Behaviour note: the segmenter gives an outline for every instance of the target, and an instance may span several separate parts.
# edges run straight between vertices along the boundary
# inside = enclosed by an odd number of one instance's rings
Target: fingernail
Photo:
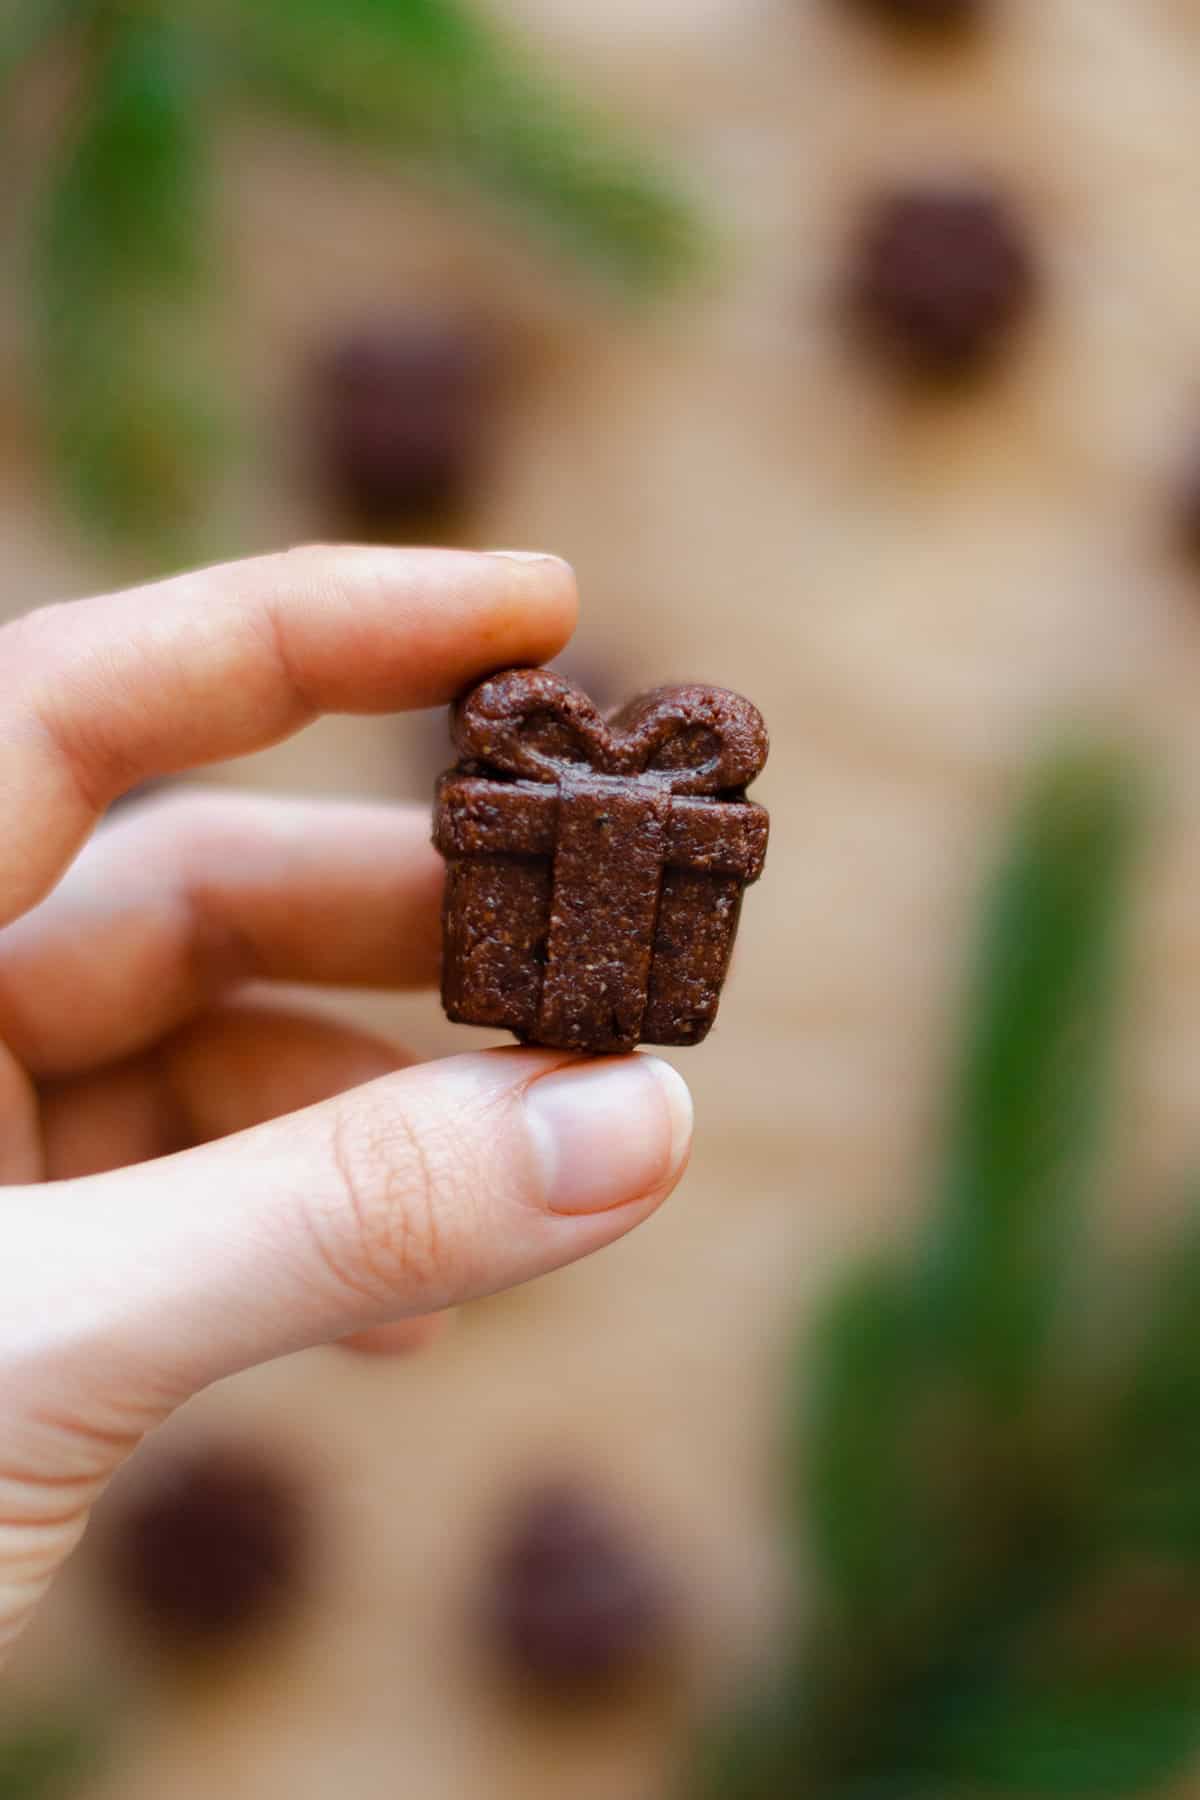
[[[524,1106],[543,1171],[546,1202],[551,1211],[567,1214],[598,1212],[637,1200],[668,1184],[680,1172],[690,1147],[693,1112],[689,1090],[675,1069],[657,1057],[638,1056],[593,1061],[555,1072],[534,1083],[527,1092]]]
[[[484,552],[490,556],[522,563],[562,563],[563,559],[550,553],[515,549],[494,549]]]

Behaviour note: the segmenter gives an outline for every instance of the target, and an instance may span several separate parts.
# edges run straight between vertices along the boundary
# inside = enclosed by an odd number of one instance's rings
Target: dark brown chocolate
[[[894,361],[923,377],[955,379],[978,372],[1005,347],[1030,308],[1036,286],[1035,260],[1023,223],[1002,194],[984,186],[901,188],[878,196],[866,213],[851,272],[849,297],[852,319],[866,338]]]
[[[700,1042],[713,1023],[736,932],[743,888],[761,874],[767,841],[767,813],[743,794],[767,758],[767,732],[752,704],[727,690],[696,685],[654,689],[605,721],[582,691],[549,669],[520,669],[497,675],[475,688],[453,710],[453,735],[462,760],[439,782],[433,839],[449,864],[444,906],[443,1005],[452,1020],[511,1030],[523,1041],[592,1053],[629,1051],[639,1043],[683,1045]]]

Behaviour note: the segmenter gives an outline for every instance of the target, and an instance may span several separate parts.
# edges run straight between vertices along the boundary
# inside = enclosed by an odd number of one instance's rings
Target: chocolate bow
[[[452,727],[455,744],[464,760],[537,782],[560,783],[573,772],[650,779],[671,795],[737,795],[759,771],[767,759],[768,739],[762,716],[750,702],[729,690],[697,685],[661,687],[633,700],[607,723],[587,696],[564,678],[546,669],[509,670],[480,684],[455,706]]]

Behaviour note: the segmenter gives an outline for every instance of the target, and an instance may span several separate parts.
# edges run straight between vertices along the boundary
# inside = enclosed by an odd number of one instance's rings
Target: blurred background
[[[604,706],[662,680],[710,680],[749,694],[770,723],[772,840],[714,1037],[682,1058],[700,1118],[696,1160],[664,1215],[592,1263],[471,1309],[425,1358],[397,1363],[312,1352],[209,1392],[136,1458],[7,1673],[0,1715],[0,1795],[119,1799],[659,1800],[666,1796],[1200,1793],[1200,1267],[1188,1234],[1188,1174],[1200,1135],[1200,147],[1200,4],[1195,0],[191,0],[0,0],[0,608],[8,614],[207,560],[324,536],[549,548],[576,566],[584,620],[563,665]],[[258,789],[424,799],[450,755],[442,716],[329,722],[212,778]],[[482,1041],[444,1022],[431,996],[338,1000],[428,1056]],[[1136,850],[1127,847],[1125,756],[1151,771]],[[1103,737],[1121,756],[1047,765],[1061,741]]]

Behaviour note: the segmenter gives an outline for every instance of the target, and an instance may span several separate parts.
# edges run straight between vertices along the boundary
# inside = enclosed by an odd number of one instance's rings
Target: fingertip
[[[694,1129],[694,1105],[690,1089],[680,1072],[662,1057],[646,1054],[642,1059],[648,1066],[658,1082],[669,1120],[670,1142],[668,1173],[665,1186],[668,1190],[675,1185],[686,1169],[691,1152]]]
[[[526,1089],[523,1110],[540,1174],[547,1211],[562,1215],[603,1213],[669,1193],[681,1176],[691,1145],[693,1103],[685,1083],[673,1067],[654,1055],[593,1058],[553,1069]]]
[[[578,607],[576,580],[569,564],[550,554],[381,546],[314,547],[291,552],[292,574],[301,592],[314,589],[325,601],[313,610],[282,602],[276,613],[288,635],[288,663],[304,688],[322,707],[357,711],[444,705],[478,678],[505,666],[539,664],[557,655],[574,631]]]
[[[520,663],[541,664],[558,654],[573,634],[577,622],[579,605],[576,577],[570,564],[554,554],[531,551],[492,550],[484,553],[489,563],[498,564],[504,571],[508,602],[496,612],[495,668]]]

